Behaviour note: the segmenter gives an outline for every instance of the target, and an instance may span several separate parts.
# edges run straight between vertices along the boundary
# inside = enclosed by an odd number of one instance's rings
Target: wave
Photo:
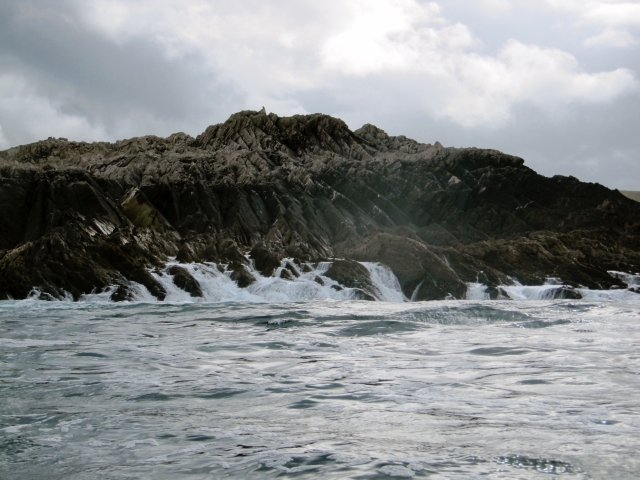
[[[306,302],[317,299],[344,300],[357,300],[361,298],[361,289],[345,287],[325,275],[333,262],[320,262],[316,264],[305,264],[304,268],[294,263],[293,259],[285,258],[271,277],[265,277],[250,264],[247,268],[257,281],[245,288],[240,288],[231,277],[232,273],[225,264],[207,263],[181,263],[171,260],[161,269],[150,270],[150,274],[162,285],[167,294],[163,302],[172,303],[210,303],[233,302],[268,303]],[[628,289],[592,290],[585,288],[575,288],[564,284],[558,278],[548,278],[544,285],[526,286],[514,281],[514,285],[500,285],[493,288],[478,282],[467,283],[467,293],[464,300],[541,300],[640,301],[640,275],[614,271],[609,271],[611,275],[626,283]],[[379,263],[358,262],[369,270],[374,289],[373,296],[376,301],[399,303],[415,301],[405,296],[397,278],[389,268]],[[185,269],[199,283],[203,297],[194,297],[188,292],[178,287],[169,271],[175,265]],[[153,303],[159,302],[144,285],[131,281],[128,286],[132,302]],[[114,285],[98,293],[86,294],[80,297],[80,302],[97,303],[110,303],[112,295],[119,286]],[[35,287],[25,301],[57,300]],[[295,272],[289,280],[281,278],[282,271],[294,268]],[[73,302],[72,296],[68,293],[60,302]]]
[[[500,285],[490,290],[486,285],[479,283],[469,283],[466,300],[487,300],[491,299],[506,300],[558,300],[562,299],[596,301],[640,301],[640,275],[614,271],[610,271],[609,274],[627,284],[627,289],[595,290],[584,288],[576,288],[563,284],[559,278],[548,278],[544,285],[532,286],[524,286],[515,281],[513,285]]]
[[[282,259],[281,265],[271,277],[265,277],[251,266],[246,267],[257,280],[246,288],[240,288],[231,277],[232,272],[226,269],[227,265],[220,265],[213,263],[195,263],[187,264],[170,261],[163,268],[150,271],[151,275],[163,286],[167,293],[164,302],[177,303],[210,302],[266,302],[270,303],[291,302],[303,302],[316,299],[357,300],[362,290],[355,288],[347,288],[325,275],[333,262],[321,262],[317,264],[305,264],[305,268],[298,268],[291,258]],[[388,267],[378,263],[360,262],[369,271],[374,288],[374,298],[379,301],[390,302],[403,302],[407,300],[402,292],[398,279]],[[174,283],[174,277],[168,271],[175,266],[183,267],[199,283],[203,296],[199,298],[195,298]],[[136,302],[155,302],[159,301],[142,285],[131,281],[129,287]],[[94,293],[82,296],[80,301],[89,302],[109,302],[111,296],[118,286],[113,286],[100,293]],[[286,280],[280,277],[283,270],[294,268],[296,274]],[[40,298],[40,292],[35,288],[29,297],[32,299]],[[64,300],[72,300],[70,295]]]

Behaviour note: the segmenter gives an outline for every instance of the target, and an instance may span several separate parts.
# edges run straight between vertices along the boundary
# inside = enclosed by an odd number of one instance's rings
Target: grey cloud
[[[224,118],[228,111],[241,106],[243,95],[233,85],[220,82],[209,70],[203,67],[204,61],[197,54],[173,60],[167,59],[162,46],[143,38],[135,38],[118,45],[84,26],[79,17],[76,4],[68,1],[50,2],[43,0],[20,2],[0,1],[0,63],[3,73],[13,73],[26,77],[39,94],[53,101],[62,114],[75,115],[85,118],[92,124],[101,126],[112,135],[153,133],[166,134],[176,130],[201,130],[207,125]],[[2,122],[4,134],[9,139],[26,140],[18,122],[14,120]],[[126,132],[122,132],[122,123],[131,125]]]
[[[446,120],[437,118],[425,111],[418,98],[411,98],[415,88],[407,85],[408,78],[378,76],[334,85],[331,90],[300,93],[301,103],[308,111],[323,111],[341,116],[354,130],[365,123],[372,123],[394,135],[404,135],[426,143],[442,142],[445,146],[491,148],[524,158],[527,165],[542,174],[549,176],[558,174],[574,176],[584,181],[601,183],[609,187],[630,190],[640,190],[640,122],[640,94],[628,95],[606,105],[574,105],[561,115],[551,117],[533,108],[521,106],[515,108],[512,122],[501,128],[466,128]]]
[[[211,60],[201,49],[181,58],[167,59],[166,49],[150,36],[130,36],[119,45],[82,22],[83,2],[70,0],[0,0],[0,74],[15,74],[27,80],[29,89],[50,102],[60,115],[77,116],[96,128],[90,132],[77,130],[78,140],[115,139],[150,133],[164,136],[179,130],[197,135],[209,124],[222,121],[235,111],[245,108],[246,98],[257,92],[242,92],[234,83],[220,81],[227,72],[210,70]],[[640,93],[621,96],[611,104],[571,105],[564,114],[553,117],[522,105],[514,107],[512,121],[498,129],[481,126],[466,128],[441,118],[432,110],[433,100],[439,97],[436,84],[428,86],[420,75],[403,73],[356,76],[339,76],[324,88],[278,90],[278,94],[259,91],[279,101],[302,105],[306,111],[327,113],[341,117],[354,129],[371,122],[393,134],[403,134],[424,142],[439,141],[448,146],[495,148],[524,158],[529,166],[547,175],[559,174],[572,175],[586,181],[596,181],[613,188],[640,189]],[[624,66],[640,73],[640,48],[612,49],[586,47],[581,43],[588,32],[554,27],[556,21],[570,22],[569,16],[538,10],[526,16],[519,10],[497,14],[482,10],[470,2],[443,0],[444,14],[451,22],[463,22],[485,43],[480,54],[494,55],[508,38],[549,47],[561,48],[575,55],[586,72],[610,71]],[[34,141],[54,134],[56,127],[33,112],[4,112],[0,108],[0,136],[12,145]],[[307,50],[299,52],[298,69],[312,69],[306,63],[315,61]],[[260,70],[245,72],[252,77],[246,85],[261,85]],[[267,59],[279,52],[265,50],[262,54]]]

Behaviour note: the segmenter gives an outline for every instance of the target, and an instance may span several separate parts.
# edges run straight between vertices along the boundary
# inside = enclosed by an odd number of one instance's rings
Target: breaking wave
[[[304,302],[317,299],[344,300],[359,300],[363,290],[343,286],[325,275],[333,262],[321,262],[313,264],[296,265],[293,259],[284,259],[271,277],[265,277],[251,265],[245,267],[257,281],[245,288],[240,288],[231,277],[232,271],[227,269],[227,265],[211,263],[197,263],[185,264],[170,260],[163,268],[150,271],[151,275],[160,283],[167,293],[164,302],[173,303],[196,303],[245,302],[261,303]],[[467,283],[466,300],[573,300],[602,301],[640,301],[640,275],[611,271],[611,275],[627,284],[627,288],[607,290],[592,290],[564,285],[560,279],[549,278],[544,285],[526,286],[514,281],[514,285],[501,285],[490,289],[487,285],[475,282]],[[388,267],[380,263],[358,262],[369,270],[374,289],[373,296],[376,301],[398,303],[415,301],[415,292],[411,299],[404,295],[397,277]],[[203,297],[194,297],[188,292],[178,287],[169,271],[175,265],[185,269],[199,283]],[[134,302],[154,303],[158,301],[144,285],[131,281],[128,286]],[[95,303],[108,302],[118,286],[114,285],[101,292],[83,295],[79,301]],[[35,287],[26,300],[57,300]],[[284,269],[295,269],[295,274],[289,279],[280,278]],[[65,294],[62,302],[73,301],[71,294]]]

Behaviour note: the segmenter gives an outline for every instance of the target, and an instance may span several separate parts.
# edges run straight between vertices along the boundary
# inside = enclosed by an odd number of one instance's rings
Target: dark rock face
[[[293,280],[293,276],[292,275],[287,269],[283,269],[280,274],[280,278],[284,279],[285,280]]]
[[[130,289],[123,285],[119,285],[111,295],[110,298],[113,302],[131,301],[135,298],[134,297]]]
[[[251,285],[256,282],[256,278],[246,269],[244,265],[240,264],[236,264],[232,266],[232,273],[230,278],[235,281],[240,288],[245,288]]]
[[[486,288],[485,292],[489,297],[489,299],[494,300],[503,300],[510,299],[509,295],[503,288],[499,288],[491,285]]]
[[[446,257],[438,255],[422,242],[404,237],[386,234],[378,234],[369,238],[356,247],[347,251],[349,257],[361,261],[381,261],[389,267],[397,276],[405,296],[412,300],[431,300],[447,298],[464,298],[467,286],[447,263]]]
[[[285,267],[285,269],[289,271],[293,278],[294,277],[298,278],[300,277],[300,273],[298,271],[290,262],[286,262]]]
[[[173,264],[167,271],[167,273],[173,276],[173,283],[181,289],[187,292],[193,297],[203,297],[203,293],[199,283],[185,268]]]
[[[284,258],[284,254],[279,251],[278,246],[272,246],[270,248],[262,243],[254,246],[250,253],[251,258],[254,262],[256,270],[260,272],[262,275],[267,277],[272,275],[275,270],[280,266],[282,258]]]
[[[110,143],[86,143],[52,139],[0,152],[0,298],[25,298],[34,287],[54,299],[69,293],[74,297],[116,285],[112,298],[128,300],[132,281],[143,285],[160,300],[167,294],[149,271],[176,257],[179,262],[212,262],[229,264],[233,279],[244,288],[256,280],[245,267],[252,261],[261,275],[273,275],[283,258],[295,258],[300,266],[283,269],[293,278],[308,261],[338,257],[349,260],[381,262],[393,269],[407,298],[417,300],[465,298],[466,282],[482,281],[491,289],[516,280],[526,285],[542,284],[547,277],[559,277],[568,285],[596,288],[624,287],[623,283],[606,271],[640,271],[640,204],[600,185],[583,183],[572,177],[542,177],[524,165],[523,160],[494,150],[444,148],[440,145],[421,144],[403,136],[393,137],[369,124],[353,132],[340,120],[322,114],[281,118],[276,115],[250,111],[237,113],[221,124],[212,126],[196,139],[180,132],[165,139],[151,136]],[[336,266],[335,272],[343,270],[341,285],[365,281],[358,268]],[[186,276],[176,279],[197,296],[198,289]],[[355,287],[375,297],[365,284]],[[491,290],[488,295],[500,298],[501,292]]]
[[[149,201],[144,194],[135,186],[121,198],[118,202],[124,214],[131,222],[134,226],[143,228],[148,227],[159,229],[174,230],[171,226],[157,209]]]
[[[359,263],[351,260],[336,260],[325,274],[325,276],[334,280],[345,287],[357,289],[356,295],[356,299],[365,300],[376,300],[380,295],[373,283],[371,277],[369,270]]]
[[[551,299],[582,299],[582,295],[580,293],[569,287],[560,287],[562,288],[555,289],[551,291]]]

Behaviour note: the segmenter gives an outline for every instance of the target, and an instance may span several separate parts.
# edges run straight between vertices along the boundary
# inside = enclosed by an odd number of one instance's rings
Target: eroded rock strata
[[[572,177],[543,177],[524,165],[524,160],[494,150],[444,148],[390,135],[370,124],[352,132],[343,121],[322,114],[282,118],[265,112],[244,111],[194,137],[181,133],[165,138],[150,136],[110,143],[89,143],[50,139],[0,152],[0,298],[24,298],[37,286],[44,298],[60,298],[68,293],[75,298],[116,285],[113,300],[130,300],[129,282],[139,282],[161,301],[167,292],[150,272],[174,257],[181,262],[214,262],[225,265],[242,288],[255,282],[249,264],[263,275],[272,276],[284,258],[293,258],[299,265],[282,270],[281,278],[292,277],[308,262],[339,258],[328,274],[346,287],[358,288],[364,300],[375,296],[374,287],[357,261],[379,261],[393,270],[406,297],[413,300],[464,298],[468,282],[483,282],[492,298],[501,298],[500,286],[518,281],[526,285],[542,284],[549,277],[560,278],[564,284],[605,290],[625,285],[606,271],[640,271],[640,204],[600,185],[581,182]],[[173,268],[174,283],[196,297],[203,295],[198,283],[184,268]],[[572,298],[570,289],[558,295]]]

